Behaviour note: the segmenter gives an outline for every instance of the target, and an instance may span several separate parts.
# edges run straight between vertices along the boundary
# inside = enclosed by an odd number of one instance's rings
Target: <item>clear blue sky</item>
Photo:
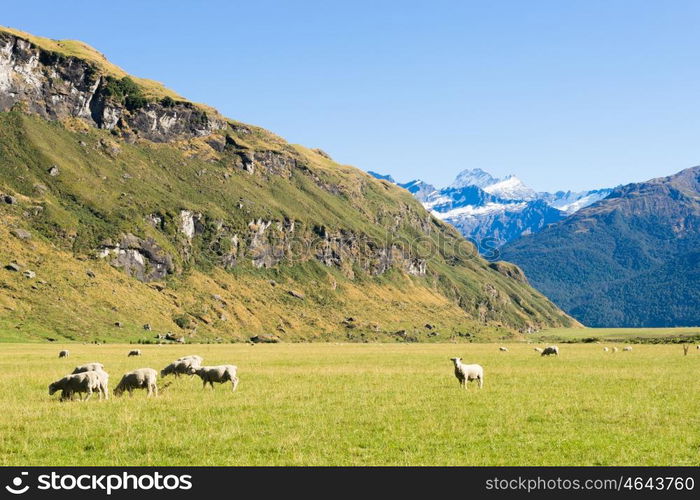
[[[391,174],[401,181],[419,177],[440,185],[448,184],[461,169],[479,167],[498,175],[514,173],[538,190],[595,188],[666,175],[700,163],[700,1],[535,0],[491,1],[243,1],[172,2],[156,1],[22,1],[3,4],[0,23],[47,37],[80,39],[94,46],[130,73],[159,80],[189,99],[213,105],[229,117],[266,127],[293,142],[324,149],[340,162]]]

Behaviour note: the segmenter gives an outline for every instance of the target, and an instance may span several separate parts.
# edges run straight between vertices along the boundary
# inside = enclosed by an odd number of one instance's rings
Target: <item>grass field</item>
[[[604,353],[597,344],[562,345],[560,358],[541,358],[528,344],[511,344],[507,353],[500,353],[495,344],[323,344],[142,346],[142,358],[126,358],[129,345],[57,345],[3,344],[0,362],[0,465],[595,465],[700,465],[700,400],[697,393],[700,353],[696,348],[686,357],[678,345],[635,345],[632,353]],[[102,401],[61,403],[47,395],[47,385],[83,362],[103,361],[115,387],[123,372],[143,366],[159,369],[178,356],[196,353],[205,357],[205,364],[237,363],[241,382],[235,394],[228,385],[202,391],[199,379],[181,378],[162,391],[159,398],[146,399],[145,393]],[[485,367],[485,388],[461,391],[452,373],[451,356],[463,356],[465,362],[478,362]],[[71,358],[59,360],[56,353],[64,346],[71,350]]]
[[[535,338],[541,341],[568,341],[577,342],[587,339],[595,339],[599,341],[645,343],[667,343],[700,342],[700,326],[696,327],[641,328],[549,328],[528,337]]]

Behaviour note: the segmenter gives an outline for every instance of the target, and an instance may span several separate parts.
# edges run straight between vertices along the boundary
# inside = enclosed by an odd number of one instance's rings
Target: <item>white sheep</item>
[[[484,371],[482,366],[475,364],[466,365],[461,363],[461,358],[456,358],[449,358],[454,363],[455,375],[458,381],[463,388],[467,389],[467,382],[473,380],[477,380],[480,390],[483,386],[484,378]]]
[[[91,371],[68,375],[54,382],[49,385],[49,396],[60,390],[62,391],[60,401],[71,400],[74,394],[79,394],[82,401],[82,393],[87,393],[86,402],[92,395],[93,391],[100,390],[100,379],[96,372]]]
[[[203,358],[201,356],[195,355],[188,355],[190,356],[185,356],[177,359],[176,361],[190,361],[193,366],[201,366],[203,362]]]
[[[91,362],[93,363],[89,363],[75,367],[72,373],[74,374],[91,371],[97,371],[101,370],[104,371],[104,365],[100,363],[96,362]]]
[[[134,350],[130,350],[128,354],[128,357],[137,356],[141,356],[142,353],[140,349],[132,349]]]
[[[141,368],[124,374],[114,391],[115,396],[120,396],[124,391],[128,391],[131,397],[133,394],[133,389],[147,389],[147,396],[158,395],[157,378],[158,375],[155,369],[147,368]]]
[[[504,352],[508,352],[508,349],[505,347],[501,346],[500,348],[499,346],[499,351]]]
[[[608,347],[604,347],[603,350],[605,352],[609,352],[609,348]]]
[[[59,353],[59,358],[65,358],[69,357],[69,351],[67,350],[61,350]]]
[[[105,399],[105,400],[109,399],[109,374],[103,370],[97,370],[92,372],[84,372],[87,373],[94,373],[97,375],[99,382],[99,388],[98,386],[99,394],[99,399]]]
[[[633,350],[631,346],[626,346],[623,348],[623,352],[631,352]]]
[[[239,382],[237,375],[237,367],[234,365],[222,365],[218,366],[211,366],[197,367],[194,372],[200,377],[203,382],[203,388],[205,388],[208,382],[213,389],[214,387],[214,382],[221,383],[231,381],[232,385],[232,391],[235,391]]]
[[[541,356],[545,356],[554,355],[558,356],[559,354],[559,350],[557,346],[548,346],[541,352]]]
[[[177,361],[171,363],[161,370],[161,377],[165,377],[172,374],[177,378],[181,375],[190,375],[190,376],[195,374],[195,369],[200,365],[195,365],[194,360],[188,359],[187,360]]]
[[[618,347],[613,347],[612,350],[612,352],[617,352],[619,351]]]
[[[539,353],[542,353],[543,351],[543,349],[538,347],[535,347],[534,350]]]

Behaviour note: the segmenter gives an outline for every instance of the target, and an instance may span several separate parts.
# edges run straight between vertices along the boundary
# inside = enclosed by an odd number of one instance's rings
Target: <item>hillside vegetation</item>
[[[0,74],[9,75],[10,92],[0,94],[0,189],[0,235],[4,243],[0,259],[0,326],[5,338],[43,338],[147,340],[156,332],[174,331],[191,341],[242,340],[258,333],[285,340],[341,339],[360,341],[387,339],[406,341],[486,338],[517,335],[519,331],[577,324],[526,283],[518,273],[491,268],[454,229],[431,217],[407,191],[373,178],[352,167],[336,164],[325,152],[292,145],[265,130],[223,118],[183,101],[153,100],[137,79],[110,81],[107,68],[60,42],[53,43],[50,50],[65,50],[60,57],[46,57],[41,48],[0,29],[0,42],[6,43],[6,60],[0,59]],[[36,75],[29,81],[14,69],[20,65]],[[30,61],[45,60],[38,69]]]

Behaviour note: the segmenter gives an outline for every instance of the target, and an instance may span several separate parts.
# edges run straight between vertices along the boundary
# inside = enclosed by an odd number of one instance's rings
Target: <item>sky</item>
[[[89,43],[131,74],[161,81],[188,99],[212,105],[231,118],[264,127],[293,142],[325,150],[338,162],[394,176],[399,182],[419,178],[439,186],[448,185],[461,169],[481,168],[497,176],[515,174],[536,190],[579,190],[613,186],[671,174],[700,163],[700,38],[700,2],[679,0],[665,2],[640,0],[422,1],[218,1],[196,2],[121,0],[117,2],[23,0],[2,5],[0,24],[54,39],[78,39]]]

